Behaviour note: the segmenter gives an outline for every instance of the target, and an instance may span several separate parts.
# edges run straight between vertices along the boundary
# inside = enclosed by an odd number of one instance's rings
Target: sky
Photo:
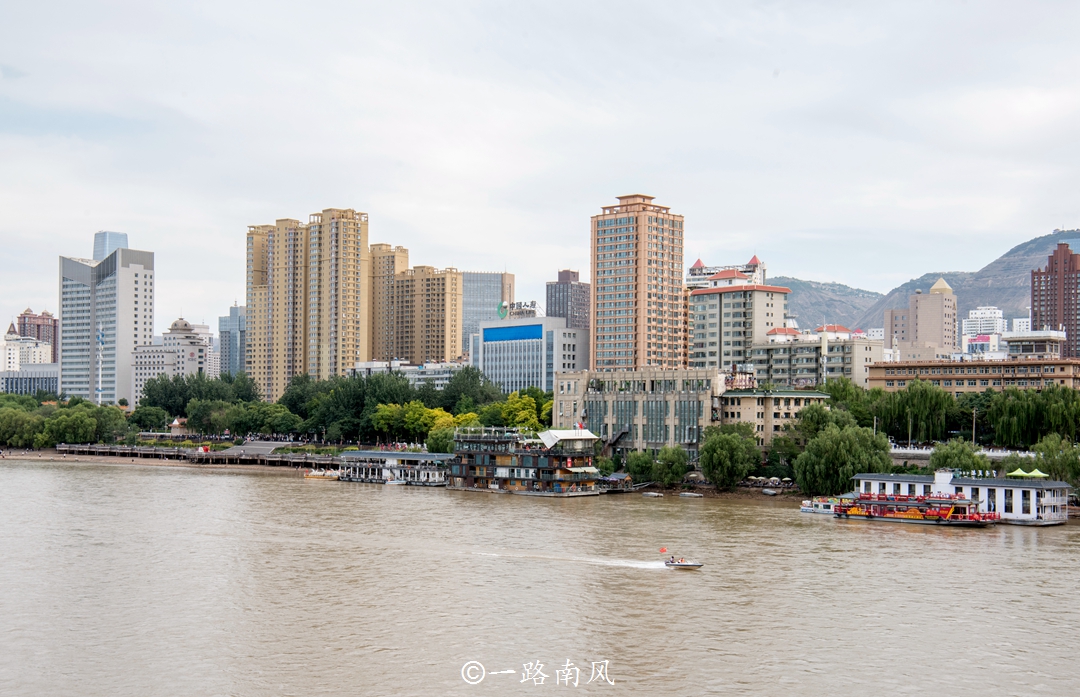
[[[213,326],[235,300],[243,305],[246,227],[342,207],[370,214],[370,240],[409,247],[411,263],[516,274],[518,300],[544,300],[544,284],[562,267],[588,272],[589,218],[620,195],[644,192],[686,218],[685,261],[736,265],[758,253],[772,275],[831,281],[882,292],[929,271],[976,270],[1019,243],[1057,228],[1080,228],[1080,50],[1080,3],[1001,2],[469,2],[121,2],[0,2],[0,320],[26,309],[57,311],[58,255],[90,257],[94,231],[126,231],[132,247],[156,252],[158,333],[179,316]]]

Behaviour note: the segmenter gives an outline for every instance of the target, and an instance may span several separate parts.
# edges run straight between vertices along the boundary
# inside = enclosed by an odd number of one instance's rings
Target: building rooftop
[[[851,330],[842,325],[834,324],[826,324],[816,328],[814,332],[828,332],[847,333],[851,333]]]
[[[709,294],[719,294],[733,292],[751,291],[756,290],[781,293],[785,294],[791,293],[791,289],[786,287],[756,284],[742,284],[740,285],[723,286],[704,288],[695,290],[690,294],[693,296]]]
[[[778,327],[768,331],[766,335],[792,335],[797,336],[802,333],[798,330],[793,328],[787,327]]]
[[[939,278],[939,280],[932,285],[930,289],[930,293],[935,294],[939,294],[952,293],[952,288],[943,278]]]

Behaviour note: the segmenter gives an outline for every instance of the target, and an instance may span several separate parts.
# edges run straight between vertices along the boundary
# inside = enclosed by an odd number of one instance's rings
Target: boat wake
[[[647,569],[666,569],[664,561],[650,561],[587,557],[575,557],[529,554],[474,552],[479,556],[524,559],[536,559],[575,563],[581,563],[602,566]]]

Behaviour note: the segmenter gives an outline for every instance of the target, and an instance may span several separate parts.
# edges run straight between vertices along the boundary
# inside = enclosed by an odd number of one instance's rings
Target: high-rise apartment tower
[[[41,342],[51,344],[51,362],[58,363],[58,319],[46,310],[38,314],[34,314],[28,307],[17,319],[18,335],[31,338]]]
[[[590,284],[581,282],[577,271],[567,270],[559,270],[558,275],[558,281],[546,283],[546,301],[545,314],[550,317],[562,317],[567,319],[566,327],[586,329],[590,328],[590,303],[591,299]]]
[[[686,363],[685,296],[683,290],[684,217],[670,213],[670,208],[654,204],[651,195],[618,196],[618,205],[602,207],[602,213],[591,218],[591,264],[593,321],[591,358],[594,369],[605,370],[655,366],[666,368],[684,368]]]
[[[1065,330],[1066,340],[1063,350],[1064,357],[1073,358],[1080,356],[1080,255],[1073,252],[1067,243],[1061,242],[1049,257],[1046,268],[1031,271],[1031,314],[1030,329],[1036,331],[1045,330]]]
[[[348,373],[358,361],[371,360],[371,258],[368,246],[368,215],[351,209],[328,209],[310,216],[307,224],[291,219],[280,219],[273,225],[250,226],[247,239],[247,293],[248,321],[247,362],[250,376],[255,379],[268,401],[279,398],[294,375],[305,373],[319,380]]]

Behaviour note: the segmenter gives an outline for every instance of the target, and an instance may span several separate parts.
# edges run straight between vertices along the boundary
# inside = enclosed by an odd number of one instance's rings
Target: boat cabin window
[[[975,487],[972,487],[971,492],[971,500],[975,500],[979,499],[979,488]]]
[[[1031,490],[1022,490],[1021,495],[1021,514],[1030,514],[1031,510]]]
[[[909,496],[915,496],[916,494],[916,485],[914,484],[910,484],[909,482],[908,487],[908,492],[907,492]]]
[[[901,484],[899,483],[894,483],[893,488],[893,493],[897,495],[901,494]]]
[[[1013,513],[1013,494],[1014,490],[1010,489],[1006,489],[1004,493],[1004,513]]]
[[[879,486],[879,493],[882,494],[886,494],[886,483],[880,481]]]
[[[987,489],[987,503],[986,510],[990,512],[996,511],[996,489]]]
[[[963,487],[961,486],[955,486],[954,489],[954,493],[957,495],[963,495]]]
[[[871,482],[867,481],[866,481],[862,484],[864,484],[864,488],[863,489],[864,493],[871,493],[872,491],[872,486]]]
[[[931,485],[924,485],[923,488],[923,496],[927,496],[931,495],[932,491],[932,489]]]

